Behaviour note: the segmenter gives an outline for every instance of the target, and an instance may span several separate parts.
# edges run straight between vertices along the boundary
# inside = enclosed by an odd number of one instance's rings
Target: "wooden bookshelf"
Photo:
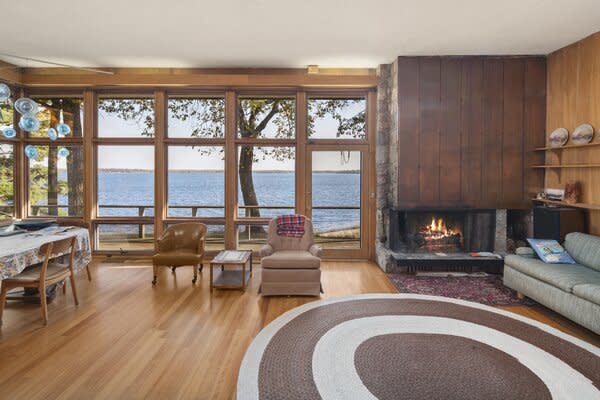
[[[556,147],[549,147],[551,146],[535,148],[534,151],[538,152],[539,151],[556,151],[568,149],[579,148],[586,148],[591,147],[600,146],[600,142],[591,142],[593,143],[583,144],[584,145],[569,144],[564,146]]]
[[[532,201],[552,205],[567,207],[578,208],[590,210],[600,210],[600,204],[577,203],[571,204],[561,201],[542,199],[533,198]]]

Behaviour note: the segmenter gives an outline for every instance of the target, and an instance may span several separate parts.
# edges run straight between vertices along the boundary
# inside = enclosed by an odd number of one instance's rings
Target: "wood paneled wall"
[[[590,123],[597,131],[593,142],[600,142],[600,32],[550,54],[548,58],[547,134],[560,127],[566,128],[572,133],[575,127],[583,123]],[[581,202],[600,205],[600,168],[569,168],[548,171],[546,175],[546,186],[556,188],[563,188],[567,181],[579,181],[582,189]],[[568,149],[548,154],[547,163],[575,164],[600,163],[600,146],[596,147]],[[600,236],[600,211],[589,212],[589,231]]]
[[[541,156],[528,151],[543,144],[545,135],[546,61],[544,57],[399,57],[398,62],[398,109],[399,183],[398,206],[458,207],[523,208],[531,207],[530,193],[542,188],[543,173],[526,168]]]

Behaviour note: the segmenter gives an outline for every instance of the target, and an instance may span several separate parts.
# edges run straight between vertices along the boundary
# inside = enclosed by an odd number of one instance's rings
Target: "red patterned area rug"
[[[450,274],[446,275],[440,274],[421,274],[391,273],[388,275],[400,293],[406,293],[441,296],[475,302],[488,305],[531,305],[536,303],[528,298],[521,300],[518,299],[515,291],[505,286],[502,281],[502,277],[497,275],[480,274]]]

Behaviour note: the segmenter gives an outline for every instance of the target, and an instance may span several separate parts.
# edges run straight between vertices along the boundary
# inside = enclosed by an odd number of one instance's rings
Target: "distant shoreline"
[[[118,173],[131,173],[129,172],[137,173],[144,172],[153,173],[155,170],[147,169],[129,169],[109,168],[104,169],[98,169],[99,172]],[[204,169],[200,170],[178,169],[172,169],[167,172],[189,173],[208,172],[225,172],[222,170]],[[326,170],[324,171],[318,171],[312,172],[316,174],[325,173],[352,174],[358,174],[361,172],[358,170],[338,171],[334,170]],[[292,174],[296,171],[267,170],[260,170],[252,172],[256,173],[273,173]]]

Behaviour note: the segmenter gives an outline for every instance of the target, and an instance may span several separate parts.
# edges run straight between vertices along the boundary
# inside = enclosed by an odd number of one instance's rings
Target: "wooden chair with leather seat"
[[[157,242],[158,253],[153,256],[153,285],[157,284],[157,272],[159,266],[163,266],[170,267],[175,274],[176,268],[184,266],[193,266],[194,272],[192,283],[196,284],[198,270],[202,272],[205,241],[207,230],[207,225],[200,223],[179,223],[167,228]]]
[[[75,304],[78,305],[78,300],[76,291],[74,271],[74,264],[76,237],[71,237],[53,242],[42,245],[39,249],[39,255],[44,261],[39,265],[28,267],[19,274],[15,276],[1,281],[0,304],[0,325],[2,320],[2,316],[4,309],[8,290],[21,287],[26,288],[37,288],[40,294],[41,310],[44,323],[46,325],[48,321],[47,300],[45,295],[47,286],[62,282],[66,285],[67,278],[70,279],[72,292]],[[51,260],[64,255],[68,255],[68,265]]]
[[[60,226],[74,226],[84,228],[88,230],[89,232],[89,224],[82,220],[75,219],[69,218],[58,218],[56,223]],[[86,266],[86,271],[88,279],[88,281],[91,281],[92,279],[91,273],[89,268],[89,264],[87,265]],[[63,288],[63,293],[64,291],[64,286]]]

